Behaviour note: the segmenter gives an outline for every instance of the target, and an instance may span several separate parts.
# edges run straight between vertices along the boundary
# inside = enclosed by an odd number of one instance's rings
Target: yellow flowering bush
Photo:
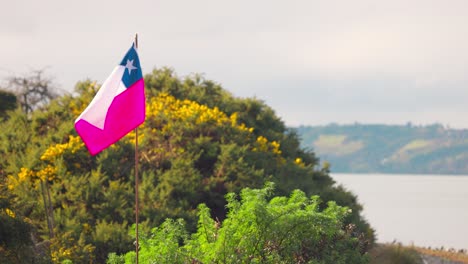
[[[57,172],[57,168],[48,164],[46,167],[36,172],[36,177],[43,181],[53,181],[55,178]]]
[[[301,167],[304,167],[305,165],[302,159],[303,158],[296,158],[294,162],[295,164]]]
[[[70,151],[71,153],[75,153],[84,146],[84,144],[78,136],[69,136],[69,141],[65,143],[61,144],[56,144],[49,147],[43,154],[40,159],[44,161],[49,161],[51,162],[55,160],[58,156],[62,155],[66,151]]]
[[[255,151],[267,152],[271,152],[275,154],[276,155],[281,155],[280,145],[277,141],[273,141],[269,142],[265,137],[261,136],[258,136],[255,145],[256,146],[252,149]]]
[[[217,107],[211,108],[205,105],[202,105],[194,101],[188,100],[179,100],[165,93],[158,94],[158,96],[151,98],[146,107],[147,120],[153,120],[157,123],[159,120],[176,121],[184,121],[187,127],[191,127],[197,125],[208,124],[212,124],[220,126],[223,125],[229,125],[241,131],[253,132],[253,128],[248,128],[243,124],[238,124],[238,117],[237,113],[234,113],[230,116],[220,110]],[[172,126],[169,121],[167,124],[162,124],[161,128],[163,132],[171,131]]]
[[[35,181],[36,174],[32,170],[22,167],[19,172],[16,176],[10,175],[8,176],[7,181],[7,187],[9,190],[13,190],[18,186],[26,182],[31,182]]]
[[[47,181],[52,181],[56,179],[57,171],[58,170],[54,163],[57,158],[63,154],[68,151],[74,153],[84,146],[81,140],[78,136],[70,136],[68,142],[61,144],[56,144],[51,146],[44,152],[40,158],[43,161],[47,162],[43,168],[36,170],[23,167],[21,168],[19,173],[15,176],[9,175],[7,179],[7,189],[12,190],[24,183],[28,183],[35,187],[36,180]]]
[[[62,263],[66,260],[68,260],[72,263],[94,263],[93,253],[95,250],[95,246],[92,245],[85,242],[83,238],[75,239],[72,232],[66,232],[52,239],[50,248],[51,252],[51,258],[53,263]]]
[[[238,113],[235,112],[229,116],[217,107],[211,108],[205,105],[202,105],[194,101],[188,100],[179,100],[172,96],[161,92],[158,96],[151,98],[146,107],[147,120],[154,122],[153,127],[150,131],[152,133],[170,133],[174,127],[173,122],[183,122],[186,128],[191,128],[197,126],[209,125],[224,126],[228,126],[242,132],[252,134],[255,128],[248,127],[243,123],[239,124]],[[268,152],[270,151],[276,155],[281,155],[280,144],[276,141],[269,142],[265,137],[259,136],[256,141],[253,148],[254,151]],[[133,143],[135,142],[135,133],[131,132],[126,138]],[[141,134],[138,139],[144,139],[145,135]],[[145,127],[145,122],[142,126]]]
[[[56,178],[57,168],[49,164],[43,168],[37,171],[22,167],[19,172],[16,176],[10,175],[7,180],[8,184],[7,186],[9,190],[13,190],[22,184],[29,184],[34,187],[37,180],[46,181],[52,181]]]
[[[11,209],[7,208],[3,209],[1,209],[0,212],[2,212],[3,210],[4,213],[12,218],[15,218],[16,216],[16,215]]]

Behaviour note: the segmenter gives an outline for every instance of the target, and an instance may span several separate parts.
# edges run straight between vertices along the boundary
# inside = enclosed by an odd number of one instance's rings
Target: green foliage
[[[111,264],[121,264],[125,263],[125,256],[119,255],[114,252],[113,253],[109,253],[108,258],[106,262],[106,263]]]
[[[32,243],[30,235],[31,230],[31,226],[22,219],[7,213],[9,209],[0,207],[0,263],[24,263],[31,262],[33,258],[33,254]]]
[[[270,181],[276,184],[275,195],[287,195],[299,188],[307,196],[320,195],[324,201],[315,202],[320,215],[337,209],[332,200],[351,208],[352,212],[338,221],[347,226],[356,226],[353,232],[363,235],[359,241],[373,241],[373,231],[360,215],[361,209],[353,195],[346,191],[335,188],[326,168],[320,168],[314,153],[301,149],[298,136],[294,131],[287,130],[284,124],[266,104],[260,100],[235,98],[219,85],[198,75],[179,78],[170,69],[159,69],[145,76],[147,100],[147,119],[139,128],[140,216],[140,234],[157,235],[148,228],[167,223],[162,226],[180,234],[165,241],[168,253],[196,232],[201,209],[205,214],[207,223],[212,221],[208,214],[219,222],[228,217],[225,205],[235,203],[225,198],[227,193],[238,193],[246,187],[260,188]],[[72,261],[76,263],[104,262],[110,252],[117,252],[108,261],[129,261],[135,256],[130,253],[123,258],[117,256],[132,249],[134,240],[129,231],[134,220],[134,149],[135,133],[130,134],[95,157],[91,157],[73,129],[73,122],[89,103],[99,88],[94,82],[85,81],[77,84],[74,95],[64,95],[28,114],[19,111],[9,112],[7,119],[0,124],[0,154],[5,158],[0,161],[0,179],[8,196],[4,200],[16,214],[29,220],[35,249],[41,245],[46,245],[52,262]],[[164,223],[167,218],[184,219],[184,229],[180,221]],[[198,207],[202,202],[207,208]]]
[[[6,118],[8,115],[7,111],[11,111],[17,108],[17,99],[15,95],[14,94],[7,91],[0,90],[0,118]]]
[[[343,220],[347,214],[348,209],[337,205],[333,202],[329,202],[328,208],[320,212],[318,196],[307,198],[304,192],[296,190],[288,197],[275,197],[270,199],[274,191],[272,183],[268,183],[264,189],[243,189],[239,199],[233,192],[227,195],[229,212],[227,217],[222,223],[212,218],[208,207],[204,204],[199,205],[199,216],[197,232],[189,236],[182,220],[175,221],[168,218],[160,227],[152,229],[151,236],[142,240],[139,258],[142,263],[324,263],[367,263],[367,257],[362,250],[362,241],[354,237],[349,229],[343,229]],[[128,252],[125,257],[110,253],[107,263],[132,263],[135,252]]]

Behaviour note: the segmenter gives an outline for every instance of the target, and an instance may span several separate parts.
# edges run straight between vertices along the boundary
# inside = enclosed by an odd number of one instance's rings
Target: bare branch
[[[44,69],[39,70],[34,70],[30,73],[26,75],[17,77],[17,76],[12,77],[8,78],[8,85],[7,89],[11,91],[16,94],[19,103],[23,111],[28,114],[35,110],[43,107],[50,103],[51,100],[58,96],[56,90],[50,77],[44,76]]]

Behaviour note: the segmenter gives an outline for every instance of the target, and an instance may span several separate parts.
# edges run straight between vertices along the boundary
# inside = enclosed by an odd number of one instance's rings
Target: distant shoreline
[[[328,165],[333,172],[352,173],[365,173],[443,175],[468,175],[468,129],[458,130],[445,127],[439,124],[425,126],[403,125],[375,125],[355,124],[353,125],[302,126],[294,128],[301,139],[301,147],[314,152],[321,162],[322,166]]]

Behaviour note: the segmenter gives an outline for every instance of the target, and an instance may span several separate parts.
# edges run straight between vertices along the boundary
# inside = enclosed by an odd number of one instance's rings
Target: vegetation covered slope
[[[188,233],[196,230],[199,203],[207,204],[213,218],[222,221],[227,214],[225,197],[227,193],[239,193],[244,187],[261,188],[268,182],[275,182],[275,195],[289,195],[294,189],[301,189],[307,196],[320,195],[319,210],[326,210],[328,200],[351,209],[344,220],[343,225],[353,226],[352,236],[363,241],[373,242],[373,232],[360,215],[361,207],[357,202],[356,197],[340,187],[335,187],[326,167],[320,168],[314,153],[300,149],[298,135],[287,129],[271,108],[258,100],[236,98],[215,83],[196,75],[181,79],[168,69],[156,70],[145,76],[147,99],[147,119],[139,129],[140,199],[141,204],[140,215],[142,233],[164,222],[166,218],[182,218],[186,222]],[[90,156],[73,128],[73,122],[89,103],[99,87],[94,82],[87,81],[77,84],[74,95],[63,95],[31,111],[11,110],[0,124],[0,154],[3,158],[0,162],[0,216],[11,220],[0,227],[16,234],[3,237],[0,246],[0,259],[2,263],[20,263],[33,258],[35,263],[70,260],[76,263],[103,263],[111,251],[120,254],[133,250],[133,237],[129,235],[134,218],[134,148],[135,134],[131,133],[123,139],[95,157]]]
[[[356,124],[352,125],[302,126],[297,129],[303,147],[313,150],[320,156],[322,160],[331,163],[333,172],[344,172],[367,173],[371,172],[390,173],[414,173],[437,174],[468,174],[468,130],[458,130],[445,128],[441,125],[415,126],[410,124],[404,125],[369,125]]]

